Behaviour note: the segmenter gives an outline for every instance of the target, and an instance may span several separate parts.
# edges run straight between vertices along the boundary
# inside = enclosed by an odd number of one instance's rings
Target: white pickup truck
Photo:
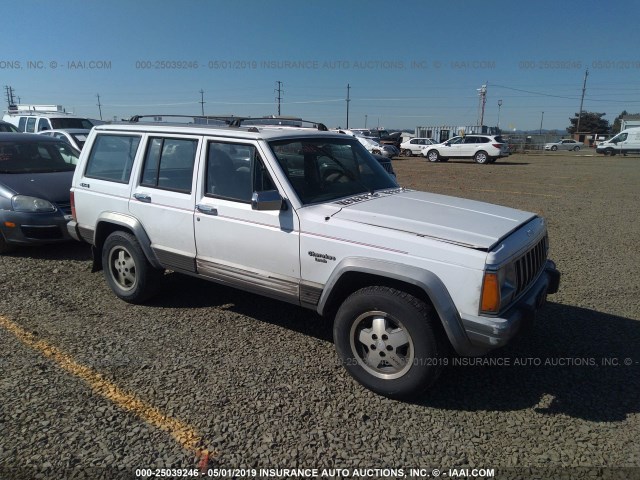
[[[545,221],[534,214],[490,204],[401,188],[354,137],[328,132],[321,123],[312,128],[272,126],[244,126],[236,118],[227,126],[141,123],[137,121],[97,126],[91,131],[75,172],[71,194],[73,218],[68,227],[73,237],[93,245],[95,270],[102,269],[113,292],[123,300],[139,304],[159,291],[164,269],[188,274],[300,305],[327,317],[333,324],[335,347],[344,366],[355,379],[374,392],[393,397],[412,395],[434,384],[452,352],[467,356],[481,355],[510,341],[559,286],[560,274],[547,256],[549,246]]]

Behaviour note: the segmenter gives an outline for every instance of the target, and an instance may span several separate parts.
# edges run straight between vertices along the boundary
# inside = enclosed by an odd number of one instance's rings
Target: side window
[[[140,185],[187,193],[191,193],[194,164],[198,141],[194,139],[159,138],[150,138],[147,149]]]
[[[205,191],[207,196],[220,197],[245,203],[249,203],[254,191],[274,190],[275,186],[255,147],[251,145],[216,142],[208,142]]]
[[[20,117],[19,120],[18,129],[22,132],[26,131],[25,130],[26,122],[27,118],[25,117]]]
[[[35,127],[36,119],[35,117],[29,117],[27,121],[26,132],[28,132],[32,133],[35,131]]]
[[[130,178],[132,165],[140,142],[140,136],[135,135],[120,135],[100,134],[95,138],[90,155],[87,161],[85,176],[93,178],[123,183],[128,183]]]
[[[50,129],[49,121],[45,118],[40,118],[38,121],[37,131],[39,132],[41,131],[45,131]]]

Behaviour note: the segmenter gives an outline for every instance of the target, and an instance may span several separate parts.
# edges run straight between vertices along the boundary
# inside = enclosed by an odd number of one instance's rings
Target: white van
[[[640,127],[636,127],[623,130],[612,138],[608,140],[599,143],[596,148],[596,153],[601,153],[607,156],[612,156],[617,154],[640,153]]]
[[[56,129],[90,129],[95,125],[92,121],[86,118],[72,115],[67,113],[59,106],[29,106],[24,109],[19,105],[11,108],[3,117],[3,121],[10,123],[17,127],[20,132],[36,133],[47,130]],[[54,107],[56,108],[45,109],[45,107]]]

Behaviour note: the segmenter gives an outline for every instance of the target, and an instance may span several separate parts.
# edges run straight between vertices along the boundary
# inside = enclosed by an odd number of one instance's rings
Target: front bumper
[[[462,323],[470,342],[474,347],[474,355],[481,355],[491,350],[505,345],[527,326],[535,321],[537,311],[541,309],[545,303],[547,295],[556,293],[559,289],[560,279],[560,273],[553,262],[548,259],[544,269],[536,281],[522,297],[499,317],[472,316],[466,315],[461,315]]]
[[[64,215],[60,211],[49,213],[40,213],[18,212],[10,210],[6,210],[0,213],[1,220],[0,229],[7,243],[18,245],[35,245],[46,244],[69,241],[71,238],[67,229],[67,223],[71,217],[70,215]]]

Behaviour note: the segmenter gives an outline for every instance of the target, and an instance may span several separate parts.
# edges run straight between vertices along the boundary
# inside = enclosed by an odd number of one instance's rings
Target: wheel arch
[[[324,288],[317,307],[318,314],[332,318],[343,301],[354,292],[364,287],[376,285],[389,287],[405,291],[432,306],[440,319],[440,323],[450,343],[459,354],[466,355],[472,355],[476,354],[465,331],[459,314],[442,280],[432,272],[416,267],[381,260],[358,258],[349,258],[341,261],[334,271]]]
[[[118,213],[110,212],[103,212],[97,220],[92,248],[93,254],[93,271],[102,270],[102,257],[100,252],[107,237],[112,233],[116,231],[124,231],[130,233],[136,238],[142,249],[147,259],[154,268],[163,268],[156,256],[151,247],[151,242],[141,223],[134,217]]]

